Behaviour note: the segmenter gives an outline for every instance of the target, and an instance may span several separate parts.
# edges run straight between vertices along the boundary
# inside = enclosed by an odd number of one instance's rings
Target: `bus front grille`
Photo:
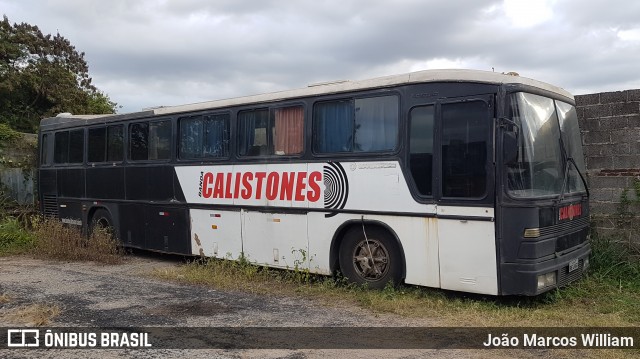
[[[584,260],[580,259],[578,264],[578,268],[571,272],[569,272],[569,266],[565,266],[558,271],[558,286],[563,287],[579,279],[583,276],[584,270]]]

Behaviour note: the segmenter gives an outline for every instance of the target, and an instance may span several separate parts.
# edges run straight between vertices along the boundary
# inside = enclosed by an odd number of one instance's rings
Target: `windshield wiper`
[[[564,175],[560,195],[557,202],[561,202],[564,198],[566,185],[567,183],[569,171],[569,164],[572,163],[582,181],[586,191],[587,197],[591,196],[590,195],[588,187],[586,180],[577,165],[573,157],[567,156],[566,159],[566,163]],[[561,145],[564,152],[566,156],[566,149],[564,149],[562,141],[561,140]]]

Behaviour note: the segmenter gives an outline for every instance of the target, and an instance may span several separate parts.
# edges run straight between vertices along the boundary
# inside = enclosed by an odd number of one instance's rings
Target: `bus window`
[[[166,121],[151,122],[149,126],[149,154],[148,159],[153,160],[170,159],[171,155],[171,121],[165,120]]]
[[[397,141],[398,127],[398,98],[395,96],[387,96],[383,97],[365,98],[355,100],[355,132],[353,149],[357,152],[389,151],[395,149]]]
[[[68,157],[69,135],[69,131],[63,131],[55,133],[54,144],[54,162],[57,164],[68,163]]]
[[[243,111],[238,114],[239,130],[240,155],[245,156],[258,156],[271,154],[273,147],[269,145],[269,137],[268,133],[270,128],[269,123],[269,112],[266,108],[261,110]]]
[[[442,105],[442,197],[482,197],[486,191],[486,167],[488,148],[487,139],[489,135],[491,123],[488,118],[487,103],[480,101],[471,101],[460,103],[446,104]]]
[[[183,118],[179,120],[180,133],[179,152],[179,157],[182,159],[190,159],[202,157],[203,139],[203,124],[204,126],[203,116],[193,116],[195,117]]]
[[[350,100],[340,101],[319,103],[315,105],[313,118],[314,128],[314,148],[316,152],[323,153],[352,152],[353,130],[353,105]]]
[[[169,159],[171,155],[171,121],[165,119],[164,121],[135,123],[130,126],[130,155],[132,160],[156,160]]]
[[[123,153],[124,149],[123,138],[123,125],[116,125],[114,126],[109,126],[107,129],[107,161],[112,162],[119,162],[123,160]]]
[[[56,132],[54,139],[54,161],[56,164],[73,163],[83,163],[84,143],[84,130],[80,130]]]
[[[41,151],[41,156],[40,160],[42,165],[50,165],[51,163],[51,152],[49,147],[50,139],[50,134],[45,134],[42,136]]]
[[[432,195],[432,174],[433,152],[434,126],[434,105],[423,106],[412,109],[410,115],[410,135],[409,145],[410,149],[409,160],[410,171],[418,191],[421,195],[428,196]]]
[[[303,106],[294,106],[292,107],[278,108],[274,110],[274,119],[275,123],[274,130],[274,146],[276,155],[289,155],[300,154],[303,150],[304,118]]]
[[[69,158],[68,156],[69,163],[83,163],[84,145],[84,129],[69,131]]]
[[[229,118],[228,113],[223,115],[201,116],[196,116],[179,119],[180,132],[179,155],[181,159],[192,159],[208,157],[227,157],[228,153],[229,131],[228,132]]]
[[[129,147],[130,159],[135,161],[138,160],[147,160],[148,158],[147,141],[148,143],[148,124],[145,122],[141,123],[135,123],[130,125],[129,132]]]
[[[106,134],[106,127],[101,127],[99,128],[90,128],[88,131],[88,162],[92,163],[97,162],[105,162]]]
[[[397,148],[398,122],[398,98],[394,96],[377,97],[319,103],[314,106],[314,150],[319,153],[360,152],[372,152],[389,151]]]
[[[123,160],[123,126],[121,125],[95,128],[88,129],[88,162],[94,163],[99,162],[119,162]]]

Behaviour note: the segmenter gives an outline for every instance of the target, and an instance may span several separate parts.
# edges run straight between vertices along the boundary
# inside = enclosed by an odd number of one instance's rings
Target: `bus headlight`
[[[539,290],[547,287],[554,286],[556,283],[556,272],[554,271],[555,272],[551,272],[544,274],[538,275],[537,278],[537,289]]]

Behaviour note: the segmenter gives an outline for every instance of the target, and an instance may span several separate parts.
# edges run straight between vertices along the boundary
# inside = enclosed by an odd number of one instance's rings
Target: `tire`
[[[339,262],[342,273],[350,282],[360,285],[366,285],[370,288],[377,289],[382,289],[390,282],[397,286],[401,281],[403,263],[399,247],[395,239],[385,230],[379,227],[365,226],[366,239],[361,225],[357,225],[350,228],[345,234],[339,250]]]
[[[90,235],[97,228],[101,229],[106,230],[110,233],[115,236],[115,232],[112,219],[108,211],[103,209],[96,210],[91,219],[89,231]]]

